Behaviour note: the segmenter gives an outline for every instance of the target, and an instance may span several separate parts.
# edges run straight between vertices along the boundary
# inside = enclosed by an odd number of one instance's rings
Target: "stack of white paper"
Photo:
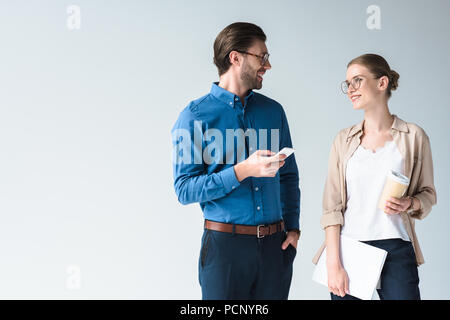
[[[351,295],[361,299],[367,300],[371,299],[375,290],[387,255],[387,251],[369,245],[349,238],[341,235],[340,248],[341,262],[349,277],[349,291]],[[326,263],[326,247],[318,262],[313,274],[313,280],[328,287],[328,281]]]

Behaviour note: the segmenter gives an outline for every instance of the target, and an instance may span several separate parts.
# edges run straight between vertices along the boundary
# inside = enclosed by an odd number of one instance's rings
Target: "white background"
[[[444,203],[449,194],[449,107],[448,96],[450,43],[448,39],[450,2],[445,0],[423,1],[236,1],[90,1],[0,1],[0,268],[0,299],[43,299],[201,299],[197,268],[202,230],[202,214],[198,204],[183,206],[178,203],[173,188],[170,131],[179,113],[190,101],[209,92],[211,83],[219,79],[213,61],[213,40],[225,26],[238,20],[259,24],[266,33],[272,69],[266,74],[261,92],[280,102],[286,109],[300,173],[302,238],[295,262],[290,299],[329,299],[328,289],[312,282],[312,258],[324,238],[320,224],[322,194],[330,145],[338,130],[362,120],[363,113],[352,110],[351,104],[339,89],[348,61],[361,54],[371,52],[381,54],[400,75],[399,87],[390,101],[391,112],[408,121],[420,124],[431,138],[438,203],[428,218],[417,223],[417,233],[427,262],[419,268],[423,299],[448,299],[450,282],[447,276],[450,217]],[[369,30],[366,25],[368,5],[377,4],[381,10],[381,30]],[[81,29],[70,30],[67,25],[69,5],[77,5],[81,11]]]

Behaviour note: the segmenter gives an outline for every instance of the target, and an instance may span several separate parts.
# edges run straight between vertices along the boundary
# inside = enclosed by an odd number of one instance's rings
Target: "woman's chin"
[[[354,103],[353,105],[353,109],[355,110],[359,110],[363,109],[363,105],[359,103]]]

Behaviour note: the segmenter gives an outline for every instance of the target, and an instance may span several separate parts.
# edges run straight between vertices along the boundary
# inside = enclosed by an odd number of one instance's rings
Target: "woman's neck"
[[[390,113],[388,107],[386,102],[386,104],[365,111],[364,116],[364,132],[369,132],[379,134],[377,133],[382,133],[388,131],[392,126],[394,120],[394,116]]]

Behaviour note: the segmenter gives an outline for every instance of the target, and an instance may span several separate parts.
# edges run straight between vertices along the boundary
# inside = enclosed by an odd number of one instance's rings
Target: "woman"
[[[415,219],[424,219],[436,202],[436,195],[433,179],[433,166],[429,139],[424,130],[415,124],[406,122],[389,112],[388,102],[392,91],[398,87],[399,74],[391,69],[383,57],[373,54],[366,54],[353,59],[347,66],[346,79],[342,84],[342,90],[352,102],[354,110],[364,110],[364,120],[360,123],[340,131],[333,142],[330,154],[328,172],[323,198],[323,212],[321,224],[326,234],[326,241],[314,259],[316,263],[324,247],[327,247],[327,257],[328,286],[333,300],[356,298],[348,294],[348,276],[340,261],[339,252],[340,234],[386,250],[388,254],[380,278],[381,289],[377,289],[380,299],[420,299],[419,282],[417,266],[424,262],[414,228]],[[378,209],[378,201],[382,192],[387,174],[392,169],[411,179],[404,197],[392,198],[386,201],[384,210]]]

